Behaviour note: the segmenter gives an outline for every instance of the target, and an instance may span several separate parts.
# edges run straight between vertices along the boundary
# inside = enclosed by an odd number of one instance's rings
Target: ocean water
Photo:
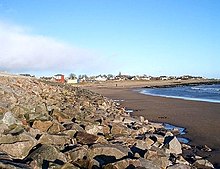
[[[149,95],[167,97],[174,98],[178,98],[188,100],[202,101],[209,102],[220,103],[220,84],[215,84],[211,85],[207,85],[189,86],[174,87],[166,88],[148,88],[142,89],[141,88],[140,93]]]
[[[186,144],[190,142],[190,139],[184,137],[183,135],[186,134],[185,128],[172,125],[172,124],[167,123],[163,123],[163,125],[165,128],[166,129],[171,131],[175,129],[178,129],[179,133],[180,133],[177,137],[177,138],[181,143],[185,143]]]

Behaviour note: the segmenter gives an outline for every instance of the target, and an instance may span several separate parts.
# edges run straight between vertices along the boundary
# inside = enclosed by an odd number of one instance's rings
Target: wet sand
[[[134,110],[133,116],[143,116],[150,121],[160,122],[164,122],[172,124],[177,126],[186,127],[187,134],[183,136],[193,140],[189,143],[192,145],[206,145],[215,150],[210,153],[205,154],[210,157],[208,158],[213,164],[216,163],[219,167],[220,161],[220,103],[213,103],[194,101],[189,101],[180,99],[166,98],[155,96],[151,96],[138,93],[133,87],[119,87],[107,86],[103,87],[91,86],[86,88],[101,94],[109,98],[113,99],[117,99],[124,100],[121,104],[127,108]]]

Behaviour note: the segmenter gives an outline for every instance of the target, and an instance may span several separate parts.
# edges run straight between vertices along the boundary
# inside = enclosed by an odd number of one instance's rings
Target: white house
[[[106,77],[98,76],[94,79],[97,81],[106,81],[108,79]]]
[[[67,82],[67,84],[74,84],[78,83],[78,80],[76,79],[68,79]]]
[[[166,77],[161,77],[161,80],[168,80],[170,78]]]
[[[142,80],[146,80],[147,81],[151,80],[151,77],[144,77],[140,79]]]

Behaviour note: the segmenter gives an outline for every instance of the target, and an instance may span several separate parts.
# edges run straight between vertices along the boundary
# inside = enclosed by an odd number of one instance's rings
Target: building
[[[57,82],[64,83],[65,81],[64,75],[60,74],[56,74],[58,75],[54,75],[54,78]]]
[[[19,75],[27,77],[36,77],[34,75],[28,74],[19,74]]]
[[[68,79],[67,82],[67,84],[77,84],[78,83],[78,79]]]
[[[100,75],[96,77],[95,80],[96,81],[106,81],[108,79],[105,77]]]
[[[160,76],[160,78],[159,76],[160,80],[168,80],[170,78],[166,76]]]

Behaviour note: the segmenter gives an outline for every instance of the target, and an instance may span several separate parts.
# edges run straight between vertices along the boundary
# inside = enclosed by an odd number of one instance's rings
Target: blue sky
[[[118,74],[119,71],[125,74],[170,75],[182,75],[186,74],[220,78],[220,1],[216,0],[184,0],[180,1],[172,0],[86,0],[79,1],[73,0],[21,0],[17,1],[13,0],[0,0],[0,70],[6,70],[12,72],[29,72],[35,74],[46,74],[61,73],[68,74],[71,72],[78,74],[102,74],[107,73]]]

